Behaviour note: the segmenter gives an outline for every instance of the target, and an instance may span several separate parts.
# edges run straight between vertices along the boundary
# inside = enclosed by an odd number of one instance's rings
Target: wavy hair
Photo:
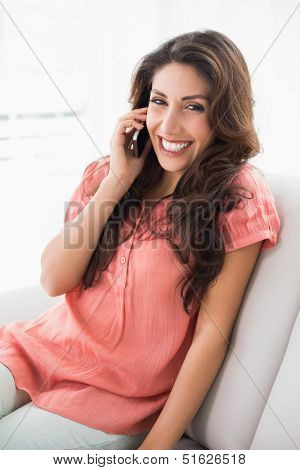
[[[260,151],[260,146],[253,122],[253,99],[249,72],[242,54],[233,42],[222,33],[210,30],[189,32],[175,37],[163,43],[159,47],[142,57],[135,67],[132,76],[129,102],[133,109],[148,106],[153,78],[156,72],[167,64],[175,63],[193,66],[196,72],[207,81],[209,88],[208,122],[213,132],[214,138],[210,145],[198,155],[179,180],[173,193],[171,202],[165,214],[172,230],[164,234],[158,233],[149,226],[149,230],[156,236],[166,238],[177,257],[185,268],[185,273],[180,281],[184,311],[191,316],[198,312],[205,293],[211,283],[216,279],[225,261],[225,248],[223,235],[218,223],[218,216],[237,207],[246,195],[238,191],[248,188],[233,184],[233,180],[241,170],[241,166]],[[127,220],[134,231],[137,211],[132,211],[132,208],[141,208],[143,194],[155,187],[163,176],[163,171],[152,146],[141,172],[128,190],[115,207],[104,228],[82,279],[82,288],[86,289],[101,279],[101,273],[106,269],[116,252],[118,246],[130,237],[132,231],[124,238],[120,237],[120,222]]]

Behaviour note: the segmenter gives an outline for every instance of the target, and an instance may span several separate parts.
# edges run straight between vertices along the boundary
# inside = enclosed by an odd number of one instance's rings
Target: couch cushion
[[[250,449],[289,449],[294,450],[300,448],[300,408],[299,404],[300,390],[300,312],[298,312],[297,320],[294,326],[284,358],[268,399],[269,406],[265,406],[264,410]]]

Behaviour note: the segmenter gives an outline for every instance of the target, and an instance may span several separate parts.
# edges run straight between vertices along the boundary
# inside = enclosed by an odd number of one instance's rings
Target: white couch
[[[300,178],[295,176],[282,176],[271,174],[264,174],[273,192],[281,222],[281,229],[278,245],[268,251],[261,253],[250,281],[231,337],[229,349],[221,368],[211,388],[198,412],[174,448],[179,449],[300,449],[300,320],[299,316],[300,300],[300,248],[298,244],[300,240]],[[64,300],[64,296],[56,297],[49,297],[40,285],[0,294],[0,324],[18,320],[33,319],[49,307]]]

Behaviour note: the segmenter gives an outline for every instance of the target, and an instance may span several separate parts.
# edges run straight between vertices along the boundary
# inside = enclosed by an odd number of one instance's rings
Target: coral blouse
[[[107,433],[133,435],[149,429],[153,426],[167,400],[192,341],[197,316],[190,318],[184,311],[179,287],[175,288],[183,273],[183,268],[165,239],[155,238],[145,227],[145,205],[143,201],[137,224],[130,238],[118,247],[117,252],[98,284],[79,294],[78,285],[73,291],[66,293],[62,302],[48,309],[32,321],[16,321],[0,327],[0,361],[9,368],[14,376],[17,387],[26,391],[36,406]],[[262,250],[267,250],[276,245],[280,222],[272,193],[261,174],[247,162],[237,178],[254,191],[254,199],[249,199],[243,209],[237,208],[221,216],[219,222],[223,230],[227,252],[264,239]],[[84,172],[82,179],[71,198],[72,204],[67,214],[68,220],[74,219],[92,197],[88,192],[108,174],[110,156],[89,163]],[[154,210],[159,216],[168,202],[169,198],[161,201]],[[163,231],[167,226],[157,224],[156,229]]]

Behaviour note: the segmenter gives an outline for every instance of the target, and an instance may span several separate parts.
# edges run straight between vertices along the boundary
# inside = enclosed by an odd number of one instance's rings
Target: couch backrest
[[[208,449],[239,449],[264,448],[272,442],[273,437],[285,435],[284,445],[289,446],[280,448],[295,448],[295,442],[300,442],[300,427],[299,423],[300,409],[299,399],[293,401],[294,414],[290,418],[289,427],[298,430],[298,439],[278,415],[278,411],[267,402],[286,354],[288,344],[298,315],[300,304],[300,177],[275,175],[263,173],[273,193],[281,223],[278,245],[267,251],[261,253],[248,285],[232,334],[228,351],[222,366],[198,413],[184,433]],[[288,357],[288,365],[294,364],[296,370],[290,372],[295,376],[300,396],[299,363],[300,346],[298,346],[298,358]],[[282,378],[280,391],[275,395],[286,401],[291,400],[290,379],[286,387]],[[299,324],[296,334],[300,340]]]

